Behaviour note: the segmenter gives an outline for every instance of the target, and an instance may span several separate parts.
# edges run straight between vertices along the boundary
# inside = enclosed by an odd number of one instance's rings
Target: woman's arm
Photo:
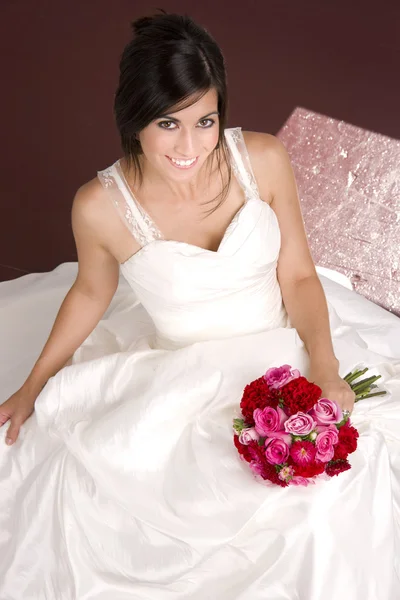
[[[329,319],[326,298],[320,280],[316,274],[292,282],[288,281],[282,284],[278,274],[283,300],[290,319],[291,324],[295,327],[309,354],[311,365],[320,370],[338,372],[339,364],[334,354],[329,325]]]
[[[73,202],[72,213],[72,225],[78,256],[78,272],[76,280],[63,301],[48,339],[32,371],[24,385],[35,391],[40,390],[49,378],[62,368],[75,351],[94,329],[109,305],[118,285],[119,275],[119,266],[117,261],[102,245],[98,231],[99,227],[97,206],[101,200],[93,190],[94,186],[89,183],[78,190]]]
[[[303,221],[295,178],[288,155],[282,143],[276,138],[267,134],[252,134],[257,136],[253,141],[255,160],[255,170],[260,189],[261,197],[270,199],[270,204],[278,219],[281,235],[281,246],[277,268],[277,275],[281,290],[283,301],[292,325],[296,329],[308,352],[310,359],[310,378],[322,387],[323,393],[338,401],[343,408],[352,409],[354,402],[354,394],[348,385],[338,375],[339,363],[334,353],[330,330],[328,310],[325,294],[317,274],[309,248]]]
[[[118,285],[119,277],[119,265],[116,259],[103,247],[99,232],[107,225],[101,222],[101,211],[99,205],[103,199],[99,196],[103,190],[96,191],[96,187],[90,182],[76,192],[73,204],[72,215],[72,226],[77,249],[79,266],[77,278],[65,298],[60,308],[48,339],[41,353],[25,383],[13,396],[0,406],[0,426],[10,419],[11,423],[6,438],[12,443],[17,439],[20,426],[32,412],[35,400],[49,378],[59,371],[96,326],[109,305]]]
[[[332,371],[338,371],[338,362],[334,354],[330,332],[328,311],[326,298],[311,256],[303,222],[295,177],[285,148],[277,138],[272,138],[268,154],[272,199],[271,206],[278,218],[281,234],[281,246],[277,268],[277,275],[284,303],[292,325],[296,328],[308,351],[311,363]]]

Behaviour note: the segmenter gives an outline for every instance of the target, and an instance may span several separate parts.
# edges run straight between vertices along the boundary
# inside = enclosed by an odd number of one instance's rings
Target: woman
[[[343,409],[353,411],[354,394],[339,373],[361,360],[375,364],[383,357],[345,339],[338,341],[334,352],[326,299],[308,248],[292,169],[283,145],[271,135],[226,128],[227,95],[224,62],[220,49],[209,34],[187,17],[161,15],[134,22],[134,39],[124,48],[114,109],[124,156],[79,189],[73,201],[72,221],[79,262],[78,277],[63,302],[48,341],[24,385],[0,407],[0,422],[9,448],[2,453],[1,541],[0,598],[65,599],[185,598],[196,599],[316,598],[393,599],[399,590],[394,556],[399,531],[394,526],[396,503],[388,471],[399,466],[386,452],[399,453],[399,408],[388,401],[390,419],[385,419],[381,400],[368,403],[360,421],[365,430],[351,472],[310,489],[268,489],[255,482],[237,458],[232,445],[231,420],[244,386],[271,366],[289,362],[321,386],[324,395],[339,402]],[[134,292],[130,306],[122,306],[105,336],[98,336],[102,318],[117,289],[120,269]],[[368,418],[375,406],[383,413],[380,424]],[[365,548],[371,537],[379,554],[373,558]],[[95,356],[84,353],[88,347],[97,348]],[[391,384],[399,392],[399,377]],[[386,516],[375,523],[382,508]],[[115,346],[103,342],[111,336]],[[354,505],[362,493],[363,504]]]

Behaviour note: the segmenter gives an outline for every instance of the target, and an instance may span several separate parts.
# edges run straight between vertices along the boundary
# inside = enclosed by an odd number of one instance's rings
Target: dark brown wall
[[[235,3],[205,0],[188,2],[173,0],[153,3],[144,1],[111,0],[2,0],[0,9],[2,152],[0,246],[0,280],[12,279],[28,272],[47,271],[63,262],[76,260],[70,225],[70,207],[76,188],[121,156],[119,142],[112,115],[113,97],[117,82],[119,57],[130,36],[129,21],[160,6],[171,12],[187,13],[207,27],[220,44],[227,60],[230,95],[230,126],[239,125],[246,129],[276,133],[297,105],[400,139],[400,2],[356,3],[323,0],[308,2],[264,0]]]

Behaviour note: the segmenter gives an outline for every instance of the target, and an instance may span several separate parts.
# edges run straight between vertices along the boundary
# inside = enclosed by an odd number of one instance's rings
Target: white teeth
[[[171,158],[171,161],[178,165],[179,166],[188,166],[194,163],[196,159],[196,158],[184,161]]]

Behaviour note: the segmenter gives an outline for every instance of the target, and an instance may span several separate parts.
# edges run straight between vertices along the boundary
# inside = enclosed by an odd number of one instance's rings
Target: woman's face
[[[139,137],[145,159],[162,175],[175,181],[183,182],[192,179],[199,171],[218,143],[219,132],[218,101],[217,92],[212,88],[200,99],[192,105],[179,111],[166,114],[152,122],[140,132]]]

